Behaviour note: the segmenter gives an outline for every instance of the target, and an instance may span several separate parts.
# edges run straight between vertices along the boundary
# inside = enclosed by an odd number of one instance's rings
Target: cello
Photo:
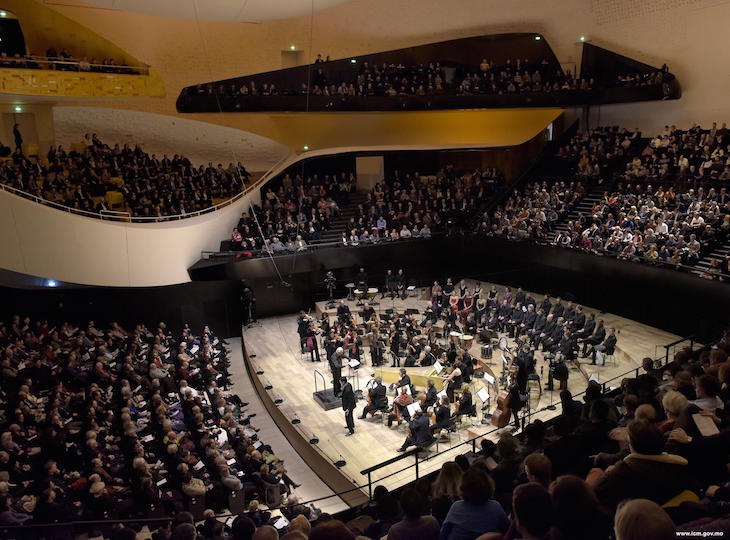
[[[499,392],[497,399],[497,406],[492,415],[491,424],[498,428],[505,428],[509,423],[511,415],[511,403],[514,398],[514,394],[511,390],[513,371],[514,370],[510,369],[506,387]]]

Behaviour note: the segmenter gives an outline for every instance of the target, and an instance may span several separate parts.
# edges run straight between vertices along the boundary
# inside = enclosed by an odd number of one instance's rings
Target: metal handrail
[[[5,65],[9,63],[19,64],[28,62],[50,66],[72,66],[77,68],[73,71],[113,74],[122,75],[149,75],[150,66],[146,64],[136,66],[109,64],[88,63],[89,69],[80,70],[80,65],[83,60],[75,58],[65,59],[59,57],[52,59],[46,56],[31,55],[27,55],[20,58],[10,57],[0,58],[0,68],[25,69],[44,69],[32,66],[31,67],[20,65]],[[138,73],[124,73],[134,71]]]

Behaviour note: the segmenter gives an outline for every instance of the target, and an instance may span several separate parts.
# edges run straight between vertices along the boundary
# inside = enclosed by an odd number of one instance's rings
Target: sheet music
[[[441,374],[440,373],[443,369],[443,367],[441,363],[437,360],[433,365],[434,369],[435,369],[437,374]]]
[[[489,384],[494,384],[495,382],[495,378],[491,375],[490,374],[485,372],[483,377],[485,381]]]
[[[446,390],[443,390],[437,393],[437,397],[440,399],[444,397],[447,397],[447,393]]]
[[[412,403],[406,407],[411,417],[413,417],[416,413],[417,412],[421,410],[419,403]]]
[[[717,426],[711,417],[707,416],[698,413],[691,415],[701,435],[706,437],[718,434],[720,432]]]
[[[489,398],[489,394],[488,390],[484,387],[482,387],[477,393],[477,395],[482,402],[486,403]]]
[[[355,368],[360,365],[360,362],[356,359],[351,359],[348,363],[349,367],[354,368]]]
[[[401,395],[402,391],[402,388],[405,388],[406,390],[407,395],[412,395],[411,391],[410,386],[406,386],[404,387],[398,387],[396,390],[396,395]]]

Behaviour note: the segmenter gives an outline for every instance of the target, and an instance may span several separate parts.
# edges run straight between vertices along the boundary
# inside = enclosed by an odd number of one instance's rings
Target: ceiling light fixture
[[[582,42],[585,42],[586,40],[585,36],[581,35],[579,39],[581,43]]]
[[[296,51],[296,48],[295,44],[291,44],[290,46],[290,50],[292,51]]]
[[[14,112],[18,113],[22,112],[22,107],[19,105],[15,105],[14,108]]]
[[[309,146],[308,145],[304,145],[303,148],[304,151],[308,151],[309,150]]]
[[[536,41],[540,41],[541,40],[541,36],[540,35],[536,35],[535,38]]]

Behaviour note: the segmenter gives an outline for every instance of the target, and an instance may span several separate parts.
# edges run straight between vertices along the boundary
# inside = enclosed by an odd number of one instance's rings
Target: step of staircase
[[[711,252],[699,260],[692,271],[692,273],[699,275],[710,268],[713,259],[723,259],[730,254],[730,241],[728,241],[723,244],[715,247]]]
[[[578,220],[579,214],[590,215],[593,205],[597,202],[601,200],[602,192],[599,188],[594,191],[592,191],[587,194],[580,200],[569,214],[563,219],[557,222],[555,229],[555,232],[568,230],[567,229],[568,222]]]

